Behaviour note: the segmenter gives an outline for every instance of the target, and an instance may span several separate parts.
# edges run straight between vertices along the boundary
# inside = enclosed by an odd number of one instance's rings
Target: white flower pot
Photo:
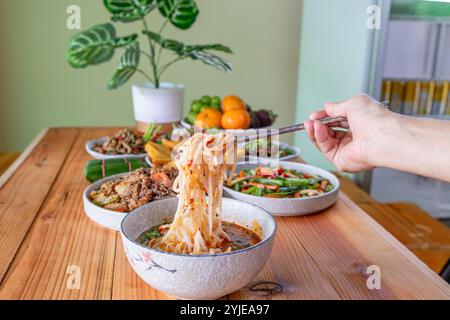
[[[170,123],[179,121],[182,119],[182,115],[184,95],[184,85],[171,83],[161,83],[160,88],[156,89],[152,84],[148,83],[141,85],[132,85],[132,91],[134,114],[135,120],[139,123]]]

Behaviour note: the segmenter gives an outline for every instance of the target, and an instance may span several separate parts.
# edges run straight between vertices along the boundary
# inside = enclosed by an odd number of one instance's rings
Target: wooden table
[[[85,141],[112,133],[116,129],[82,128],[51,129],[43,132],[0,179],[0,299],[166,299],[170,297],[147,286],[132,270],[125,257],[119,234],[96,225],[85,216],[82,203],[82,193],[87,184],[82,174],[84,166],[89,157],[84,150]],[[275,244],[269,263],[251,285],[225,297],[232,299],[450,299],[450,286],[343,194],[341,194],[336,204],[322,213],[305,217],[277,218],[278,230]],[[379,266],[381,273],[381,289],[368,289],[367,280],[372,274],[366,271],[371,265]],[[264,281],[275,282],[283,287],[282,292],[277,294],[269,291],[251,291],[253,285]],[[81,275],[79,290],[74,284],[74,274]]]

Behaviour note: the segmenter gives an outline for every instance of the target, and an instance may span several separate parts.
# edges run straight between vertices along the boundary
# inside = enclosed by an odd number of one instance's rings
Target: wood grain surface
[[[171,297],[148,286],[134,273],[125,257],[119,234],[96,225],[85,216],[82,203],[82,193],[87,184],[82,173],[85,164],[89,157],[83,148],[86,141],[115,132],[114,128],[73,128],[69,129],[51,129],[46,133],[0,190],[0,299],[171,299]],[[321,213],[309,216],[277,218],[278,228],[274,249],[268,263],[260,274],[246,287],[225,297],[229,299],[450,299],[450,287],[404,246],[342,193],[335,205]],[[381,289],[369,290],[366,283],[368,277],[367,268],[373,265],[379,266],[381,273]],[[73,282],[73,274],[79,272],[80,280],[79,286]]]

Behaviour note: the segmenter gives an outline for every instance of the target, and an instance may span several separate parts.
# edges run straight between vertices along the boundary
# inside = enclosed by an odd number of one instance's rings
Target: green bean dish
[[[233,176],[227,186],[237,191],[250,195],[271,198],[305,198],[317,196],[332,191],[334,188],[330,181],[320,176],[300,172],[296,170],[286,169],[282,167],[275,168],[258,166],[257,168],[249,170],[242,170]]]

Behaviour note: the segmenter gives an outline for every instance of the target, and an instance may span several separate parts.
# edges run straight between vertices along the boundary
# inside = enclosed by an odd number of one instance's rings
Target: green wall
[[[107,91],[106,85],[118,60],[118,55],[109,63],[84,70],[74,70],[67,65],[65,59],[69,38],[77,32],[66,28],[66,8],[73,3],[81,7],[83,29],[98,23],[109,21],[109,17],[100,0],[1,0],[0,5],[0,31],[2,39],[0,85],[0,150],[22,150],[42,128],[48,126],[100,126],[133,124],[130,85],[113,92]],[[182,62],[166,74],[165,80],[186,84],[186,103],[204,94],[217,94],[222,95],[233,93],[240,95],[251,105],[257,107],[272,107],[280,116],[278,125],[289,125],[295,119],[301,0],[199,0],[200,15],[196,25],[186,33],[168,27],[167,36],[189,43],[221,42],[230,46],[236,53],[230,57],[235,69],[232,75],[227,75],[196,62]],[[117,25],[119,36],[140,30],[140,24]],[[159,26],[161,21],[158,15],[149,16],[150,26]],[[143,82],[142,78],[138,76],[132,81]]]
[[[301,122],[308,118],[311,112],[323,108],[323,101],[338,101],[367,90],[367,59],[371,44],[371,38],[366,24],[367,18],[366,9],[372,1],[368,0],[347,0],[343,1],[329,0],[303,0],[303,12],[301,24],[301,31],[298,92],[297,107],[297,123]],[[307,138],[306,133],[296,135],[296,144],[302,148],[304,157],[309,163],[328,168],[332,167]]]

